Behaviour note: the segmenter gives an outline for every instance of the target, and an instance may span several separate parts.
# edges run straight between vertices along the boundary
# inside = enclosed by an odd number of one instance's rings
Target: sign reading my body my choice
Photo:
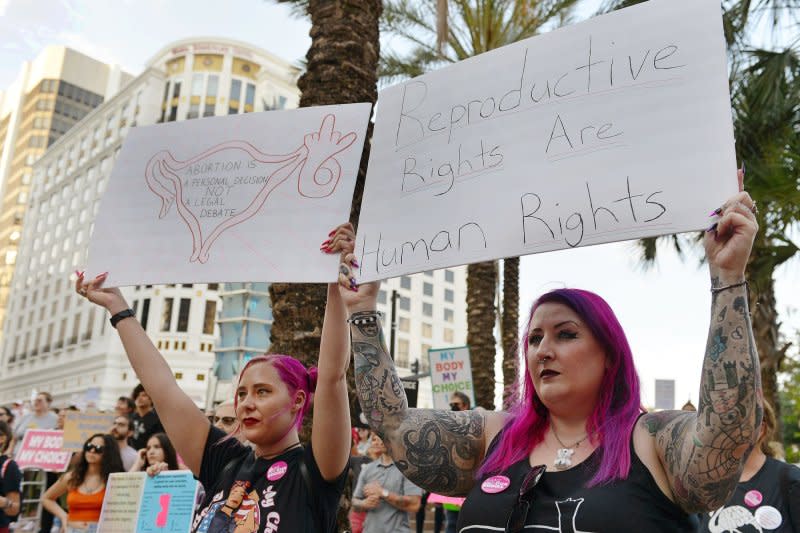
[[[450,410],[450,399],[453,392],[462,392],[470,398],[471,407],[475,408],[475,402],[469,347],[462,347],[439,349],[430,349],[428,353],[431,377],[433,408]]]
[[[736,191],[735,157],[720,6],[715,0],[654,0],[516,43],[381,91],[357,240],[361,282],[477,261],[705,228],[709,225],[708,213]]]

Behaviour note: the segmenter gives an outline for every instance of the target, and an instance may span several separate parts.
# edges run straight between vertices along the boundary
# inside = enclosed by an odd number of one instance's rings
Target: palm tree
[[[377,73],[379,53],[379,21],[382,9],[382,0],[277,0],[292,5],[295,14],[310,17],[312,42],[306,56],[306,69],[298,83],[301,93],[300,107],[361,102],[375,103],[377,99]],[[325,285],[276,283],[269,286],[273,313],[270,352],[293,354],[308,365],[317,362],[326,297]],[[351,212],[351,222],[357,224],[366,173],[370,145],[368,140],[364,145]],[[347,512],[350,506],[349,501],[344,501],[338,512],[338,530],[343,531],[348,528]],[[355,413],[356,399],[353,373],[348,373],[348,385],[351,413]],[[306,417],[302,434],[305,441],[310,434],[310,417]],[[371,128],[367,133],[367,139],[371,138]]]
[[[422,0],[386,0],[384,9],[383,30],[411,45],[406,53],[386,52],[381,56],[380,75],[387,80],[417,76],[426,72],[535,35],[545,29],[561,25],[568,21],[578,0]],[[467,342],[470,348],[476,404],[488,409],[494,409],[494,364],[496,353],[496,341],[494,336],[497,265],[494,261],[472,264],[468,268],[467,291]],[[504,386],[510,391],[516,377],[518,302],[519,260],[514,258],[504,260],[504,302],[501,328],[503,337],[504,363]]]
[[[747,269],[747,276],[750,281],[750,303],[755,338],[761,364],[763,395],[774,405],[778,416],[780,407],[777,388],[777,376],[790,343],[784,343],[779,331],[780,323],[776,303],[774,285],[776,268],[798,254],[798,247],[789,237],[789,232],[800,220],[800,38],[794,25],[795,35],[788,39],[791,45],[782,50],[774,51],[748,48],[749,30],[769,15],[774,29],[787,14],[791,15],[799,3],[795,0],[739,0],[723,3],[723,22],[730,60],[730,81],[737,153],[746,166],[745,187],[758,204],[760,211],[758,218],[760,228]],[[645,239],[639,242],[644,263],[652,264],[656,258],[656,239]],[[612,0],[605,7],[605,11],[635,4],[641,0]],[[671,236],[679,253],[688,239]]]

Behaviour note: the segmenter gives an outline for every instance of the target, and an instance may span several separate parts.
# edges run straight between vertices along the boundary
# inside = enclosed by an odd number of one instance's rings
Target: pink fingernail
[[[360,268],[360,266],[356,260],[355,259],[351,261],[351,264],[356,268]]]
[[[716,230],[718,225],[718,223],[713,223],[707,230],[706,228],[706,232],[711,232]]]
[[[722,207],[716,209],[709,214],[709,217],[720,215],[722,212]]]
[[[331,237],[336,233],[337,229],[336,231],[335,229],[331,231],[328,235],[328,237]]]

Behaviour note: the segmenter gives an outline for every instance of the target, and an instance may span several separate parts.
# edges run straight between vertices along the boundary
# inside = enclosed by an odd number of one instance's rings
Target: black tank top
[[[580,464],[568,470],[545,472],[534,490],[534,498],[527,518],[525,532],[580,533],[584,532],[607,533],[632,532],[695,532],[686,513],[663,494],[650,473],[635,453],[631,437],[631,467],[628,477],[605,485],[586,488],[587,483],[595,474],[600,454],[598,450]],[[495,476],[485,476],[478,481],[469,493],[460,512],[457,529],[459,533],[495,533],[504,531],[508,517],[518,496],[522,480],[530,469],[529,458],[525,457],[500,474],[508,479],[508,487],[494,494],[490,493],[506,484],[502,478],[488,482],[483,490],[484,481]],[[490,445],[490,451],[495,447],[499,438],[499,434]]]

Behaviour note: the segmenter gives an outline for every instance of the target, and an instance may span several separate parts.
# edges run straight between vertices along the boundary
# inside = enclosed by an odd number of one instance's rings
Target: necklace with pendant
[[[557,434],[555,429],[552,425],[551,428],[552,432],[558,442],[561,446],[561,448],[557,449],[557,454],[553,464],[557,470],[563,470],[572,466],[572,460],[571,458],[584,440],[588,437],[588,433],[585,435],[571,446],[568,446],[563,443]]]

